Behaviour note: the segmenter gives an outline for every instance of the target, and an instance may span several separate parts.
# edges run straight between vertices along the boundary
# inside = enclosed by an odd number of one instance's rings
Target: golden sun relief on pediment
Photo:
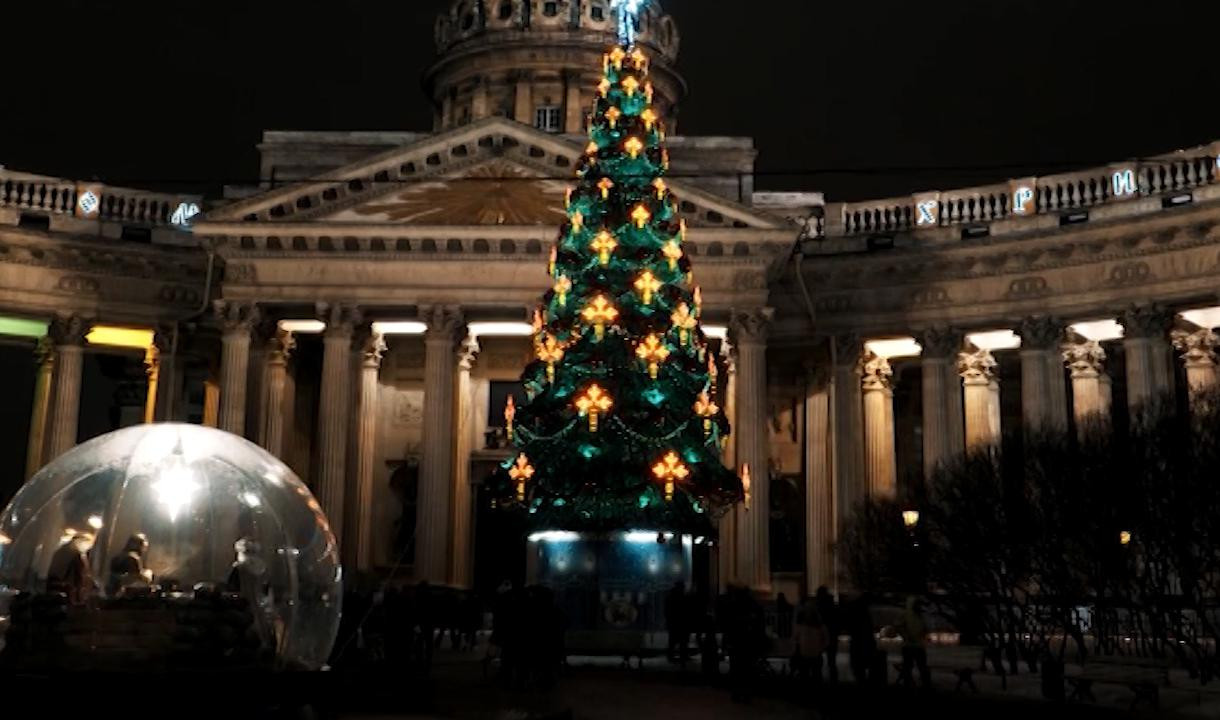
[[[503,161],[498,161],[475,168],[459,177],[408,182],[399,190],[374,201],[344,211],[330,219],[351,222],[377,222],[422,225],[534,225],[557,226],[565,220],[564,195],[569,184],[562,181],[537,177],[519,166]]]

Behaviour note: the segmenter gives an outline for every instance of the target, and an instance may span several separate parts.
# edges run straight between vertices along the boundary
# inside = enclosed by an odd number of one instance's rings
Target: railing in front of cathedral
[[[0,167],[0,207],[9,207],[37,214],[48,215],[74,216],[81,219],[107,221],[132,225],[187,227],[201,208],[201,199],[197,196],[186,196],[151,192],[134,189],[109,186],[99,182],[79,181],[14,171]]]
[[[928,231],[950,227],[959,229],[964,237],[989,235],[994,231],[1014,232],[1027,228],[1088,222],[1090,209],[1159,195],[1163,201],[1146,207],[1128,206],[1131,214],[1157,211],[1202,200],[1220,199],[1220,186],[1199,194],[1199,189],[1220,185],[1220,141],[1197,148],[1095,168],[1047,176],[1016,179],[997,184],[944,191],[934,191],[893,198],[826,205],[823,234],[827,237],[873,236],[912,231]]]

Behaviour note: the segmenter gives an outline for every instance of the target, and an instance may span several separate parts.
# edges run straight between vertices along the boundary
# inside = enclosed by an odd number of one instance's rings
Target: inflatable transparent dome
[[[19,491],[0,519],[0,594],[7,596],[10,620],[0,662],[28,666],[72,664],[76,669],[106,669],[110,666],[170,668],[233,666],[314,669],[326,663],[337,632],[340,612],[341,574],[335,539],[317,501],[290,469],[262,449],[237,436],[197,425],[155,424],[121,429],[74,448],[41,470]]]

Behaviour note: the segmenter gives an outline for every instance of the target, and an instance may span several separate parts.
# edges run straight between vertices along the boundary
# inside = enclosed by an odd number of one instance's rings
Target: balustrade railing
[[[51,215],[74,215],[80,217],[127,224],[157,226],[172,225],[184,226],[200,209],[199,197],[166,194],[109,186],[99,183],[84,182],[20,172],[0,168],[0,207],[14,207],[22,210]]]
[[[907,197],[827,205],[824,233],[829,236],[857,236],[968,225],[988,225],[998,221],[1038,215],[1084,211],[1100,205],[1141,197],[1184,192],[1220,182],[1220,142],[1190,150],[1102,167],[983,186],[917,194]]]

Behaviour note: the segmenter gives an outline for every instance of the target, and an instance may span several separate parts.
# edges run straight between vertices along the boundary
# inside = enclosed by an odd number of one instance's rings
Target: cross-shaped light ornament
[[[630,55],[630,56],[637,67],[642,69],[646,69],[648,64],[648,59],[644,52],[639,47],[635,47]]]
[[[598,253],[600,264],[604,266],[608,264],[611,253],[618,247],[618,243],[608,231],[603,229],[594,239],[590,246],[592,250]]]
[[[663,253],[668,261],[670,270],[676,270],[678,261],[682,258],[683,252],[678,242],[671,240],[665,243],[662,248]]]
[[[609,80],[604,77],[600,83],[599,82],[598,89],[599,93],[604,99],[607,95],[612,86]]]
[[[560,307],[566,307],[566,301],[568,292],[572,289],[572,282],[566,275],[560,275],[557,279],[553,288],[558,300]]]
[[[655,111],[651,108],[646,108],[641,114],[641,118],[645,124],[646,130],[651,131],[659,118]]]
[[[591,141],[586,147],[585,153],[590,156],[595,156],[598,152],[600,148],[597,142]]]
[[[618,71],[622,69],[623,62],[628,56],[626,52],[620,47],[616,46],[606,57],[607,66],[612,63]]]
[[[632,159],[637,159],[644,148],[642,141],[635,137],[631,137],[624,143],[624,148]]]
[[[651,469],[656,479],[663,482],[666,503],[672,501],[674,495],[676,483],[685,479],[690,475],[690,471],[680,460],[676,452],[670,451]]]
[[[631,213],[631,217],[635,222],[638,228],[643,229],[652,216],[649,210],[642,204],[637,206]]]
[[[573,230],[577,232],[583,230],[584,220],[583,212],[577,211],[571,215],[570,222]]]
[[[540,333],[544,325],[544,322],[541,310],[539,308],[535,308],[533,315],[532,324],[533,333],[536,335]]]
[[[639,91],[641,84],[634,76],[629,75],[621,81],[621,84],[628,97],[634,97],[635,93]]]
[[[605,324],[614,322],[618,318],[619,312],[607,299],[604,295],[597,295],[581,313],[586,322],[594,324],[596,341],[600,342],[604,338]]]
[[[563,346],[558,342],[554,336],[547,335],[544,339],[536,344],[536,355],[539,361],[547,363],[547,379],[550,384],[554,384],[554,369],[555,363],[561,361],[565,353]]]
[[[658,376],[660,363],[665,361],[671,353],[669,348],[657,334],[651,334],[637,346],[636,351],[637,357],[647,363],[650,377],[655,381]]]
[[[671,321],[674,328],[678,329],[680,342],[685,347],[690,337],[691,331],[695,329],[697,325],[697,320],[690,312],[689,306],[685,302],[681,302],[671,315]]]
[[[507,398],[504,413],[504,417],[506,424],[506,434],[509,441],[513,441],[514,431],[514,421],[516,413],[515,401],[510,393]]]
[[[535,468],[530,464],[526,455],[522,452],[517,459],[515,464],[509,471],[510,478],[517,483],[516,488],[517,498],[518,502],[524,502],[526,497],[525,490],[526,482],[532,478],[535,473]]]
[[[703,424],[705,436],[710,435],[712,418],[719,412],[719,407],[707,392],[701,392],[698,396],[694,408],[697,415],[703,418]]]
[[[635,281],[634,286],[641,294],[644,305],[650,305],[653,298],[653,294],[663,287],[663,283],[652,274],[651,271],[645,270]]]
[[[556,269],[557,257],[557,246],[551,246],[548,262],[548,275],[554,277]]]
[[[622,117],[622,111],[616,107],[612,107],[606,111],[605,116],[609,124],[612,129],[616,128],[618,120]]]
[[[589,428],[590,432],[597,432],[599,414],[607,412],[613,405],[613,399],[597,385],[593,384],[574,402],[581,416],[588,416]]]
[[[608,199],[609,191],[616,185],[609,177],[605,177],[597,183],[597,187],[601,190],[603,200]]]
[[[664,194],[667,189],[667,185],[662,178],[657,178],[651,185],[656,189],[658,200],[663,199]]]

